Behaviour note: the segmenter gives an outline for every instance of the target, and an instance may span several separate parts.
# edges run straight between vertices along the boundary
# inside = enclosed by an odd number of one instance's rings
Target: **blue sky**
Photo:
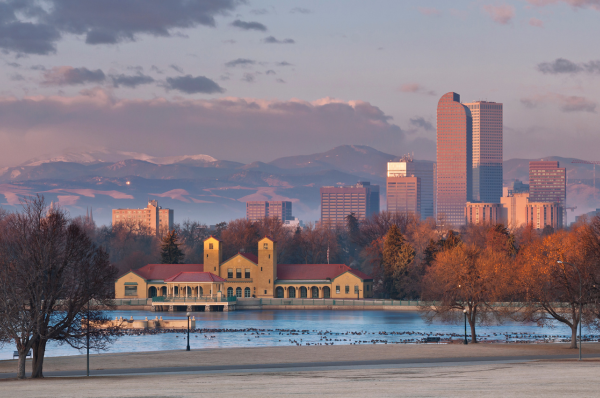
[[[504,158],[532,158],[555,155],[597,160],[600,65],[600,55],[593,37],[600,37],[600,0],[431,1],[251,1],[219,0],[191,1],[88,0],[8,1],[0,1],[0,97],[0,165],[14,165],[34,157],[76,147],[104,147],[161,156],[204,153],[218,158],[242,161],[269,161],[281,156],[324,151],[341,144],[365,144],[395,155],[414,151],[417,158],[435,158],[435,110],[439,97],[450,90],[460,93],[463,101],[482,99],[504,103]],[[37,47],[14,32],[17,23],[32,29],[29,39],[37,34]]]

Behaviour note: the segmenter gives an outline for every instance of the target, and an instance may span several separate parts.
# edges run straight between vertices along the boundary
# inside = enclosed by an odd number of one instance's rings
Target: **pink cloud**
[[[401,86],[399,90],[400,92],[409,93],[416,93],[430,95],[434,96],[435,92],[426,88],[423,86],[417,83],[409,83]]]
[[[600,11],[600,0],[525,0],[530,4],[541,7],[560,3],[564,3],[571,6],[575,8],[585,8],[589,7]]]
[[[563,112],[584,112],[595,113],[597,106],[596,102],[587,98],[579,96],[570,96],[554,93],[546,93],[521,99],[522,104],[529,108],[536,108],[544,103],[554,103],[558,105]]]
[[[114,199],[135,199],[132,195],[127,194],[117,191],[113,190],[109,191],[104,191],[89,189],[53,189],[55,190],[43,191],[50,193],[57,193],[62,192],[73,193],[84,196],[93,198],[97,195],[106,195],[111,197]]]
[[[498,23],[505,25],[511,22],[515,15],[515,8],[511,5],[504,4],[497,6],[487,5],[483,6],[484,11],[488,13],[493,20]]]
[[[544,25],[543,21],[537,18],[532,17],[529,21],[529,25],[536,27],[543,27]]]
[[[441,11],[435,8],[423,7],[419,7],[418,9],[421,14],[429,16],[440,15],[441,15]]]
[[[239,198],[238,201],[242,202],[251,201],[284,201],[299,202],[299,199],[296,199],[283,196],[276,193],[276,187],[259,187],[255,193]]]
[[[0,184],[0,194],[4,195],[7,201],[7,205],[15,206],[20,204],[20,197],[23,196],[30,195],[31,193],[29,189],[9,184]]]
[[[64,206],[75,205],[79,199],[80,197],[81,196],[69,195],[58,195],[59,202],[58,203],[59,206]]]
[[[159,197],[167,197],[175,200],[179,200],[183,202],[189,203],[190,201],[189,199],[184,196],[190,196],[189,192],[184,189],[174,189],[161,194],[152,193],[149,195],[153,195]]]

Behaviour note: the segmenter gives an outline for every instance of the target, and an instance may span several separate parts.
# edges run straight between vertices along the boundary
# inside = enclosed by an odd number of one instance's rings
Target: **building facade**
[[[387,211],[391,213],[402,214],[412,214],[421,217],[421,201],[422,191],[421,178],[412,176],[400,177],[390,177],[388,176],[386,180],[386,193]]]
[[[353,186],[333,187],[321,187],[320,191],[321,201],[321,224],[329,227],[346,226],[346,217],[353,213],[358,220],[362,220],[374,214],[379,212],[379,185],[372,185],[368,182],[360,182]]]
[[[490,203],[499,203],[502,196],[503,178],[503,104],[499,103],[482,101],[463,104],[470,109],[472,120],[472,200]]]
[[[464,208],[467,202],[472,200],[472,117],[469,108],[461,103],[459,94],[451,92],[442,96],[438,103],[437,112],[437,174],[436,189],[437,215],[438,223],[443,226],[460,226],[465,224]]]
[[[420,213],[422,221],[428,218],[435,218],[435,183],[436,163],[430,162],[415,161],[410,157],[404,157],[400,162],[388,162],[387,171],[387,178],[394,177],[418,177],[420,181]],[[385,193],[388,197],[388,211],[390,211],[389,198],[389,190]]]
[[[558,204],[561,208],[561,222],[560,227],[563,227],[562,221],[566,219],[566,168],[559,168],[559,161],[533,161],[529,163],[529,190],[530,194],[529,199],[530,202],[553,202]]]
[[[501,198],[502,212],[501,218],[503,223],[511,230],[513,230],[527,224],[527,207],[529,200],[529,192],[522,192],[520,193],[509,193],[509,195]]]
[[[531,201],[527,203],[526,212],[527,223],[532,225],[537,230],[543,229],[547,226],[557,229],[563,227],[562,218],[562,208],[557,202],[535,202]]]
[[[260,221],[266,218],[277,218],[283,222],[293,219],[292,212],[292,202],[288,201],[250,201],[246,203],[246,219],[255,222]]]
[[[123,223],[129,224],[135,226],[144,226],[149,228],[157,234],[160,234],[173,229],[174,215],[173,209],[164,209],[158,205],[157,200],[149,200],[146,209],[112,209],[112,224]]]
[[[502,220],[502,207],[499,203],[466,202],[465,211],[465,224],[484,225],[494,225],[500,223]]]
[[[373,278],[344,264],[277,264],[277,242],[266,236],[258,242],[258,256],[247,253],[239,253],[223,262],[223,242],[211,236],[204,243],[204,264],[149,264],[137,270],[130,270],[119,277],[115,283],[115,298],[120,299],[149,298],[157,296],[174,297],[214,297],[221,294],[229,297],[248,298],[368,298],[373,297]]]

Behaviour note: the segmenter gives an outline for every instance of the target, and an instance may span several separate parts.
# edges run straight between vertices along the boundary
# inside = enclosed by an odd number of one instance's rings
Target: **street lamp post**
[[[465,328],[464,337],[464,344],[466,345],[468,344],[467,337],[467,310],[465,309],[463,310],[464,316],[464,330]]]
[[[582,358],[582,347],[581,349],[582,341],[582,306],[583,308],[582,299],[583,299],[582,294],[582,280],[580,272],[576,266],[570,263],[557,260],[557,263],[562,264],[567,264],[573,267],[577,272],[579,279],[579,288],[580,292],[579,303],[579,359],[581,362]]]
[[[190,351],[190,339],[190,312],[187,312],[187,344],[186,351]]]

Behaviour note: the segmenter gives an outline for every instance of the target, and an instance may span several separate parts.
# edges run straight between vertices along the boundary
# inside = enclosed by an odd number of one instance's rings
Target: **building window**
[[[241,299],[242,295],[242,291],[241,287],[237,287],[236,290],[236,297],[240,297]]]
[[[251,291],[249,287],[246,287],[244,290],[244,297],[246,298],[250,298],[251,296]]]
[[[248,279],[250,278],[250,269],[245,269],[245,278]]]
[[[359,287],[360,286],[356,285],[354,287],[354,293],[358,294],[359,292]]]
[[[345,293],[348,294],[350,290],[349,287],[349,285],[345,285]]]
[[[233,289],[232,287],[228,287],[227,290],[227,297],[232,297],[233,295]]]
[[[268,250],[268,243],[264,243],[263,245],[263,249],[266,250]]]
[[[367,284],[366,287],[366,291],[370,291],[370,285]]]
[[[336,287],[336,294],[340,294],[340,287],[338,284]]]
[[[266,295],[267,294],[267,290],[264,290],[264,294]]]
[[[125,296],[137,296],[137,286],[125,286]]]
[[[213,250],[213,243],[209,243],[209,249],[212,250]]]
[[[307,298],[307,288],[305,287],[301,287],[300,290],[300,297],[303,298]]]
[[[242,270],[240,269],[236,269],[236,277],[237,279],[241,279],[242,277]]]
[[[227,272],[228,278],[231,279],[233,278],[233,269],[228,269]]]

